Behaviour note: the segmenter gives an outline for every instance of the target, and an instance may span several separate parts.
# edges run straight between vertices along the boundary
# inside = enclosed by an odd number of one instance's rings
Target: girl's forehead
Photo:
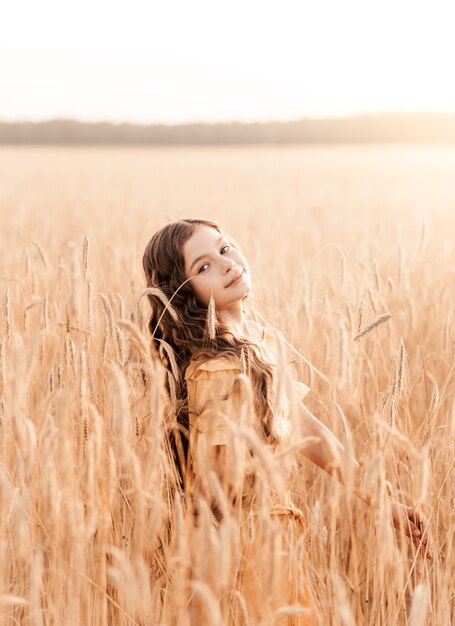
[[[194,254],[201,254],[209,251],[211,245],[218,243],[219,240],[225,237],[224,233],[218,231],[213,228],[204,225],[200,225],[185,243],[183,247],[185,258]]]

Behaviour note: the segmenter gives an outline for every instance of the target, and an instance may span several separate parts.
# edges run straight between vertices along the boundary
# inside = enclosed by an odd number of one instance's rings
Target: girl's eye
[[[208,264],[209,263],[205,263],[199,267],[198,272],[199,273],[201,273],[201,271],[205,271],[204,269]],[[230,245],[226,245],[221,248],[220,253],[223,253],[223,250],[227,249],[226,252],[229,248],[230,250]]]

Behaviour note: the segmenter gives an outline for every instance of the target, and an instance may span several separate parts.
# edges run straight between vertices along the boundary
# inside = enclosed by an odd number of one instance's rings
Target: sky
[[[44,120],[58,117],[94,121],[162,123],[287,120],[308,117],[333,117],[395,111],[455,112],[455,87],[453,64],[455,60],[455,1],[361,0],[321,0],[279,1],[255,0],[166,0],[130,1],[81,0],[72,3],[51,0],[31,1],[16,0],[3,8],[0,42],[0,120]]]

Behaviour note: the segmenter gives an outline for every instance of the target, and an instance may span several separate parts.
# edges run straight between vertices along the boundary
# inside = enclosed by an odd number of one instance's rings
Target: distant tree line
[[[455,142],[455,115],[449,114],[414,113],[385,113],[376,115],[364,115],[335,119],[305,119],[287,122],[223,123],[201,123],[170,125],[159,124],[143,125],[126,123],[116,124],[108,122],[89,123],[68,119],[57,119],[41,122],[0,122],[0,144],[64,144],[175,145],[287,144],[328,143],[409,142]]]

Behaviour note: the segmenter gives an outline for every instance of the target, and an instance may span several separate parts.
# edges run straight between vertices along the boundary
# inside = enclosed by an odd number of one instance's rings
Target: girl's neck
[[[234,309],[226,310],[220,312],[220,316],[223,320],[230,328],[233,333],[238,337],[254,338],[255,339],[261,338],[261,330],[258,325],[246,318],[246,317],[242,307]]]
[[[243,309],[227,309],[220,312],[220,316],[224,322],[228,325],[234,334],[238,336],[243,336],[248,335],[248,327],[246,317],[244,313]]]

